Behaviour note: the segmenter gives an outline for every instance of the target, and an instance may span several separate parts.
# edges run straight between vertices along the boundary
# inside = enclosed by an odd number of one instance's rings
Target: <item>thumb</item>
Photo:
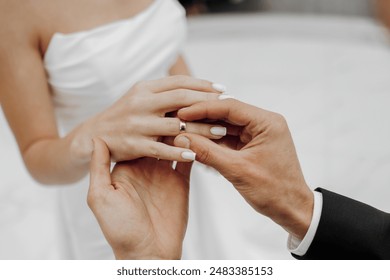
[[[174,141],[174,145],[180,147],[190,149],[196,153],[196,160],[204,164],[212,167],[219,171],[222,175],[223,174],[230,169],[230,163],[234,161],[234,156],[231,150],[225,147],[220,146],[209,139],[199,135],[186,133],[177,136]]]
[[[93,141],[94,145],[94,149],[90,165],[90,190],[97,190],[102,188],[106,188],[107,186],[111,186],[110,161],[110,153],[108,148],[105,143],[101,140],[96,137]]]

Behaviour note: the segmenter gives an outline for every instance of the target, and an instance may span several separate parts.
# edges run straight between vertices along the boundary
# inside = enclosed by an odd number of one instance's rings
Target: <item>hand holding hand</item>
[[[213,167],[229,180],[253,208],[260,213],[266,215],[282,226],[290,233],[302,239],[306,233],[311,221],[313,202],[313,196],[304,179],[296,153],[292,138],[285,119],[280,115],[234,100],[204,102],[179,110],[178,116],[185,121],[208,120],[223,120],[231,125],[228,129],[228,136],[218,141],[220,145],[199,135],[189,134],[183,134],[176,137],[174,145],[193,150],[197,155],[197,160]]]
[[[105,236],[112,248],[117,259],[181,259],[182,246],[187,224],[188,212],[189,175],[192,163],[178,163],[176,170],[172,170],[172,163],[168,161],[145,158],[116,164],[110,175],[110,160],[109,151],[104,142],[99,139],[94,139],[95,146],[91,163],[91,178],[88,196],[88,204],[94,213]]]
[[[105,111],[84,123],[70,135],[71,139],[71,154],[74,162],[89,162],[93,150],[92,138],[100,138],[106,143],[111,153],[111,159],[115,162],[130,160],[142,157],[147,157],[184,162],[189,162],[193,160],[194,154],[190,150],[171,146],[158,141],[160,136],[177,136],[180,132],[180,119],[173,117],[167,117],[167,113],[176,111],[181,108],[189,106],[199,102],[210,100],[217,100],[219,96],[218,85],[186,76],[173,76],[159,80],[140,82],[131,88],[128,93]],[[217,139],[223,136],[225,130],[221,127],[211,130],[213,126],[208,124],[187,123],[187,131],[205,136],[212,139]]]

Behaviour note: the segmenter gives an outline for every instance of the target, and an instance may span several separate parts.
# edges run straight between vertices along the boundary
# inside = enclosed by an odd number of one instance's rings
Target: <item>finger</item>
[[[170,146],[174,146],[173,140],[174,142],[174,137],[161,137],[161,141],[158,142],[160,142]],[[163,160],[159,160],[167,163],[172,167],[172,168],[176,170],[176,168],[178,164],[178,162],[174,161]],[[189,163],[191,163],[190,161]]]
[[[192,151],[189,149],[171,146],[159,142],[149,141],[147,145],[145,153],[144,153],[146,157],[150,157],[162,160],[172,161],[185,162],[192,162],[195,160],[196,154]]]
[[[210,92],[221,93],[226,91],[226,87],[222,85],[217,83],[213,83],[206,80],[198,79],[189,76],[181,75],[171,76],[162,79],[150,81],[146,82],[148,87],[151,91],[156,93],[161,92],[173,90],[182,88],[184,89],[188,89],[200,91]]]
[[[190,175],[193,164],[193,162],[188,162],[190,163],[184,162],[178,162],[176,166],[175,170],[183,176],[189,181],[190,179]],[[189,149],[190,143],[188,139],[188,138],[185,137],[181,140],[184,141],[188,141],[183,143],[182,144],[181,148],[185,148]],[[166,139],[166,143],[170,145],[174,145],[174,142],[175,138],[171,137],[170,137]]]
[[[153,121],[148,122],[148,125],[144,125],[142,129],[141,133],[152,136],[176,136],[181,133],[181,126],[182,122],[177,118],[160,118]],[[190,122],[186,122],[185,125],[185,132],[201,135],[211,139],[219,139],[227,134],[227,130],[225,127],[219,125],[213,124],[200,123]]]
[[[110,158],[110,154],[109,150],[104,141],[100,139],[96,138],[93,140],[94,148],[90,165],[90,190],[96,190],[104,188],[111,186],[110,163],[111,165]]]
[[[185,89],[176,89],[174,90],[168,91],[161,94],[155,96],[156,101],[155,105],[157,111],[161,111],[165,113],[175,111],[184,107],[187,107],[197,103],[206,101],[217,100],[221,93],[209,92],[205,92],[193,90]]]
[[[246,126],[255,118],[259,120],[266,119],[269,112],[265,110],[256,107],[239,101],[234,99],[226,99],[228,100],[213,101],[197,103],[189,107],[178,110],[178,114],[179,118],[187,121],[191,121],[204,119],[223,120],[232,124],[240,126]]]
[[[186,128],[185,132],[204,136],[210,139],[219,139],[226,135],[227,131],[226,127],[216,125],[212,124],[197,123],[191,122],[187,122],[186,124]]]
[[[202,163],[212,167],[218,170],[222,174],[226,174],[231,168],[233,163],[237,163],[234,153],[230,150],[221,146],[206,138],[198,135],[192,134],[184,134],[177,136],[174,142],[175,146],[188,148],[192,150],[196,153],[196,160]]]
[[[244,128],[245,127],[241,126],[234,125],[224,121],[204,119],[200,121],[203,123],[209,124],[213,126],[220,126],[226,128],[226,135],[228,135],[237,136],[241,134]]]

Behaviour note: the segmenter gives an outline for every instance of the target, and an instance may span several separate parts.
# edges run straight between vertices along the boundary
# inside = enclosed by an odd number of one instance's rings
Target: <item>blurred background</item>
[[[189,33],[184,53],[195,76],[228,85],[228,93],[243,101],[283,114],[287,118],[307,182],[312,188],[323,187],[360,200],[386,211],[390,212],[390,109],[390,53],[388,32],[376,16],[384,11],[368,0],[183,0],[189,15],[188,23]],[[227,182],[214,171],[199,165],[194,166],[205,176],[193,178],[190,200],[190,220],[186,238],[184,258],[195,259],[292,259],[286,248],[287,234],[270,220],[255,213]],[[60,240],[67,230],[61,228],[61,217],[56,216],[56,190],[44,188],[34,183],[21,185],[20,181],[28,181],[29,176],[22,164],[15,142],[2,114],[0,114],[0,172],[18,174],[15,178],[0,182],[0,259],[57,259],[68,257]]]
[[[193,13],[206,12],[217,12],[221,13],[232,12],[257,12],[261,11],[266,12],[277,12],[302,13],[340,14],[366,16],[373,16],[375,8],[374,8],[373,1],[367,0],[297,0],[181,0],[180,2]]]

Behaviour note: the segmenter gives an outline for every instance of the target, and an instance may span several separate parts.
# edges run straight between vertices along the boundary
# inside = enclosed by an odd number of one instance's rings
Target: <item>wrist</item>
[[[280,206],[274,207],[280,209],[275,212],[275,216],[271,218],[277,223],[281,226],[289,233],[297,238],[302,240],[306,234],[310,226],[313,214],[314,201],[314,197],[313,193],[306,184],[302,187],[298,188],[300,191],[292,191],[293,195],[287,195],[285,201],[281,200]]]
[[[123,253],[118,253],[114,252],[115,258],[117,260],[163,260],[163,258],[155,257],[157,256],[139,255],[135,255],[131,253],[121,252]]]
[[[321,217],[323,200],[321,193],[316,191],[312,191],[314,195],[314,202],[313,213],[309,228],[303,239],[300,239],[290,234],[288,240],[288,247],[289,251],[295,255],[302,256],[306,254],[312,243],[316,234],[319,223]]]
[[[181,259],[181,255],[175,256],[163,256],[158,254],[152,253],[147,253],[139,254],[130,250],[129,251],[123,250],[114,250],[115,259],[120,260],[179,260]]]
[[[88,164],[91,159],[93,150],[93,146],[92,135],[86,132],[86,130],[83,125],[74,130],[73,132],[68,135],[68,138],[70,150],[70,157],[73,164],[79,165]]]
[[[275,199],[269,199],[265,207],[259,212],[267,216],[286,230],[290,234],[301,240],[303,239],[310,226],[313,213],[314,199],[313,193],[305,183],[302,186],[290,188],[285,188],[283,193],[279,194]]]

